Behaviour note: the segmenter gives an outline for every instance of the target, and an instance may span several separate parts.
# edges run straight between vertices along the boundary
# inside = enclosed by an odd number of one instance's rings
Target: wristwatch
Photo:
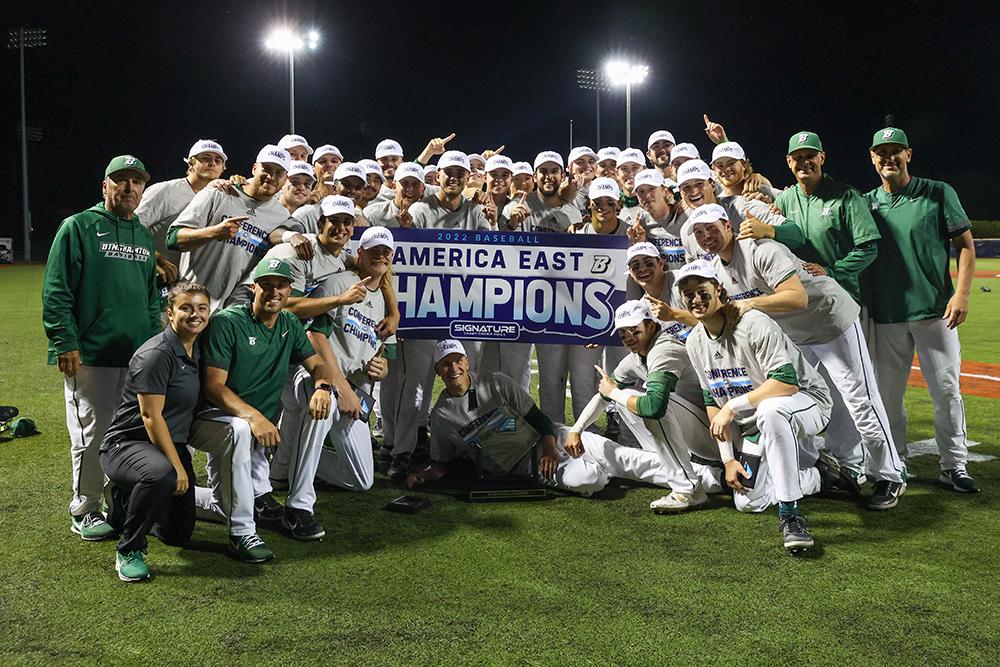
[[[315,387],[316,390],[323,390],[332,393],[333,389],[332,385],[328,383],[323,383]]]

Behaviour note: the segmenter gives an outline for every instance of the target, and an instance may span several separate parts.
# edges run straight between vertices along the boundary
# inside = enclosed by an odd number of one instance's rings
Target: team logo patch
[[[723,357],[721,351],[716,350],[713,356],[715,360],[716,359],[722,359]]]
[[[885,140],[891,139],[894,136],[895,130],[891,129],[888,129],[882,132],[882,139]]]
[[[128,156],[124,161],[123,164],[126,166],[134,166],[138,160],[134,157]]]
[[[808,139],[810,134],[806,133],[800,133],[798,136],[797,142],[801,144],[801,143],[805,143]]]
[[[257,341],[257,337],[248,337],[248,342],[250,346],[255,346]]]
[[[831,212],[831,208],[829,207],[824,207],[821,212],[821,216],[826,217],[830,216]]]
[[[268,265],[268,269],[278,269],[281,264],[281,260],[275,259],[270,259]]]

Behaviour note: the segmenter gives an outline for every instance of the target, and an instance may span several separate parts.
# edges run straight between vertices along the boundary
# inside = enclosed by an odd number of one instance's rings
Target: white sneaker
[[[703,490],[699,489],[691,494],[686,494],[673,491],[668,495],[660,498],[650,503],[650,509],[657,513],[665,513],[678,512],[686,510],[702,504],[708,500],[707,495]]]

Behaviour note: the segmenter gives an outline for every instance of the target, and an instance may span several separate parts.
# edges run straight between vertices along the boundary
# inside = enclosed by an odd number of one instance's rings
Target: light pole
[[[645,65],[631,63],[624,61],[616,60],[608,62],[605,68],[605,73],[611,84],[616,86],[624,85],[626,90],[626,137],[625,146],[630,148],[631,120],[631,86],[640,84],[648,74],[649,68]]]
[[[47,42],[47,32],[43,29],[27,29],[23,27],[16,30],[9,30],[8,49],[19,49],[20,69],[20,107],[22,174],[22,201],[24,258],[26,262],[31,262],[31,217],[29,199],[27,142],[29,133],[26,123],[26,98],[25,49],[35,47],[45,46]]]
[[[578,88],[586,90],[594,90],[596,94],[596,136],[595,151],[601,147],[600,132],[600,91],[610,91],[604,75],[600,70],[577,69],[577,78]]]
[[[306,48],[314,50],[318,47],[319,35],[316,30],[310,30],[304,36],[289,28],[280,28],[272,31],[265,40],[265,47],[269,50],[287,53],[289,68],[289,95],[290,133],[295,134],[294,74],[294,61],[295,53]]]

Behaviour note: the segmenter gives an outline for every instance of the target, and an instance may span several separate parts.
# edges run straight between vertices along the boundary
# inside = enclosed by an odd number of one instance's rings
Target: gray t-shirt
[[[305,233],[314,234],[318,234],[318,222],[321,215],[321,208],[319,204],[310,204],[299,207],[291,216],[302,226]]]
[[[603,234],[612,235],[627,235],[627,230],[629,225],[621,219],[619,219],[617,227],[611,232],[606,232]],[[592,222],[588,221],[582,225],[576,233],[587,234],[601,234],[595,230]]]
[[[152,232],[157,250],[163,257],[175,264],[179,264],[181,252],[166,248],[166,237],[170,226],[184,209],[194,199],[195,194],[186,178],[179,178],[150,185],[144,192],[140,203],[135,212],[142,224]]]
[[[417,201],[408,209],[415,228],[464,229],[462,230],[488,230],[492,228],[483,211],[483,207],[464,198],[459,208],[454,211],[445,208],[437,197]]]
[[[524,454],[542,437],[523,419],[535,405],[530,395],[508,376],[501,373],[491,373],[481,377],[472,376],[470,392],[457,398],[442,390],[430,415],[430,456],[433,461],[444,463],[460,458],[476,459],[476,442],[482,449],[482,464],[484,471],[494,474],[526,469],[530,462],[526,459],[518,466]]]
[[[829,389],[820,375],[805,359],[800,351],[775,321],[759,311],[749,311],[743,315],[732,332],[723,330],[717,338],[712,338],[702,323],[695,327],[687,341],[686,349],[701,386],[704,404],[722,408],[730,399],[746,394],[762,385],[769,377],[796,386],[816,401],[824,415],[824,421],[828,421],[832,405]],[[751,435],[757,432],[754,411],[735,414],[736,422],[740,425],[743,435]]]
[[[212,311],[216,311],[229,297],[235,288],[243,282],[270,247],[268,236],[276,229],[301,230],[275,196],[267,202],[257,201],[246,194],[237,186],[235,196],[210,187],[198,193],[172,224],[171,228],[205,228],[219,223],[228,218],[239,216],[248,216],[235,237],[226,241],[213,241],[182,255],[179,271],[184,279],[199,282],[210,291]]]
[[[718,202],[725,210],[734,230],[734,234],[738,234],[739,227],[744,219],[743,210],[749,210],[752,215],[763,222],[776,226],[787,222],[786,217],[774,211],[766,204],[757,200],[747,200],[741,196],[731,197],[723,196],[718,198]],[[701,249],[687,223],[692,211],[686,209],[679,210],[678,217],[682,220],[681,233],[682,245],[684,246],[687,263],[699,259],[712,260],[715,254],[708,253]]]
[[[734,251],[730,262],[726,263],[719,256],[714,259],[722,284],[731,299],[738,300],[773,294],[777,286],[793,275],[798,276],[808,296],[808,304],[805,309],[790,313],[771,316],[797,345],[820,344],[830,342],[848,328],[859,316],[860,308],[850,295],[833,279],[827,276],[813,276],[803,269],[803,263],[784,245],[769,239],[747,240],[734,242]]]
[[[314,319],[307,325],[307,329],[319,331],[327,335],[334,355],[337,360],[346,379],[354,386],[370,392],[373,383],[364,368],[380,349],[382,343],[375,331],[376,326],[385,316],[385,305],[381,290],[377,286],[373,289],[369,288],[364,301],[335,308]],[[344,292],[361,278],[351,270],[328,277],[315,288],[312,297],[335,296]]]
[[[400,211],[394,200],[394,199],[382,201],[375,201],[364,208],[363,213],[364,218],[368,221],[371,226],[379,226],[397,228],[400,226],[397,217]],[[437,198],[433,195],[424,193],[426,194],[417,201],[427,201]]]
[[[300,259],[291,244],[284,243],[271,247],[264,257],[282,259],[290,266],[292,278],[292,291],[291,296],[298,297],[302,296],[311,297],[318,284],[329,276],[343,272],[346,268],[344,261],[347,252],[342,250],[339,255],[332,254],[318,241],[317,234],[302,234],[309,240],[313,248],[313,258],[309,260]],[[236,303],[244,303],[252,300],[252,276],[248,276],[226,303],[227,307]]]
[[[702,405],[702,393],[698,378],[695,374],[685,349],[685,345],[662,330],[655,335],[653,344],[645,358],[635,353],[630,352],[619,363],[613,373],[614,379],[623,384],[630,383],[644,384],[651,374],[668,374],[674,377],[676,384],[672,392],[697,405]]]
[[[557,208],[553,208],[546,204],[538,192],[534,190],[525,197],[524,202],[530,213],[522,222],[519,229],[526,232],[566,232],[570,226],[582,222],[581,214],[574,204],[564,204]],[[502,215],[505,220],[509,220],[516,202],[520,201],[519,195],[505,206]]]
[[[657,246],[666,262],[667,270],[677,270],[687,263],[685,249],[681,237],[681,230],[684,220],[678,215],[679,207],[675,207],[666,216],[658,220],[653,218],[649,212],[643,209],[637,213],[636,218],[645,230],[647,241]]]

